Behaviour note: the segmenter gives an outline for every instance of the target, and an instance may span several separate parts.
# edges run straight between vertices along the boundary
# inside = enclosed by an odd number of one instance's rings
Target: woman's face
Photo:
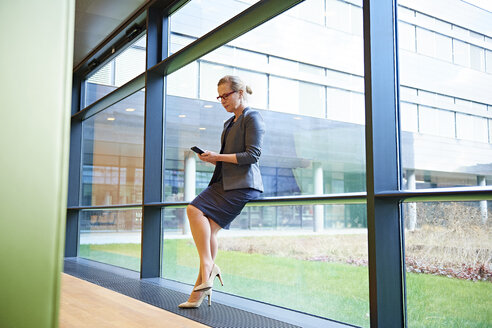
[[[230,83],[223,83],[218,86],[218,92],[222,106],[226,109],[227,112],[233,112],[240,107],[241,103],[241,99],[242,91],[243,90],[235,92],[231,89]]]

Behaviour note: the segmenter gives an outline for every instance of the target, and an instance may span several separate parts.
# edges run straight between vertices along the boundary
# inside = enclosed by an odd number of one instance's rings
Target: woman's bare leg
[[[209,219],[211,229],[211,233],[210,246],[212,257],[214,262],[215,262],[215,258],[217,254],[218,250],[218,246],[217,235],[218,231],[222,228],[214,221]]]
[[[207,220],[210,227],[210,237],[209,244],[210,252],[212,260],[212,264],[214,261],[218,251],[217,234],[221,227],[216,223],[214,221],[204,217]],[[203,291],[197,292],[192,292],[188,300],[190,302],[194,302],[200,298]],[[200,270],[194,286],[195,287],[202,283],[202,271],[200,265]],[[203,216],[203,213],[195,208],[189,210],[191,211],[198,210]],[[190,228],[191,224],[190,214],[188,214],[190,221]],[[193,235],[195,242],[196,245],[195,235]],[[207,276],[208,278],[209,272],[212,270],[210,269]],[[200,256],[200,264],[202,262]],[[193,228],[191,233],[193,234]],[[187,210],[188,213],[188,207]],[[200,255],[200,249],[199,252]],[[197,248],[198,250],[198,245]]]
[[[213,260],[211,252],[210,244],[211,236],[211,228],[210,224],[209,219],[204,216],[202,211],[201,211],[192,205],[187,205],[187,211],[188,217],[192,234],[199,255],[200,261],[200,273],[202,281],[206,281],[212,269],[213,265]]]

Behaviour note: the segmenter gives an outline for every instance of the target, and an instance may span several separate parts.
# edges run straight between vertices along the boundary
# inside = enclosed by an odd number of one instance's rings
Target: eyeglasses
[[[220,101],[225,100],[232,94],[238,91],[231,91],[231,92],[223,94],[223,95],[217,97],[217,100]]]

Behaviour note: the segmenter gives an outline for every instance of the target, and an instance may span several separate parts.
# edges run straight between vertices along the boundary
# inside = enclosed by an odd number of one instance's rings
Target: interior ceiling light
[[[199,130],[206,130],[206,128],[204,127],[200,127]]]
[[[115,119],[115,117],[108,117],[107,120],[110,121],[114,121]]]
[[[297,116],[293,118],[296,120],[301,120],[302,118]]]
[[[135,108],[127,108],[126,111],[129,112],[134,112],[135,110]]]
[[[187,117],[186,116],[185,114],[181,114],[179,115],[178,116],[178,117],[183,118]]]
[[[204,108],[211,108],[214,106],[210,105],[204,105]]]

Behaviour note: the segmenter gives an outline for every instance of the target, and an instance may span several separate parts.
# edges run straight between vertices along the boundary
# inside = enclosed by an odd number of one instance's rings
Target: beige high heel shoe
[[[213,268],[208,280],[205,282],[197,286],[193,291],[201,291],[210,289],[213,287],[213,283],[216,276],[218,276],[221,284],[223,287],[223,280],[222,280],[220,268],[215,264],[214,264]]]
[[[178,305],[179,308],[198,308],[201,304],[206,296],[208,296],[208,306],[211,306],[211,303],[212,289],[208,289],[210,290],[205,291],[200,298],[195,302],[185,302]]]

